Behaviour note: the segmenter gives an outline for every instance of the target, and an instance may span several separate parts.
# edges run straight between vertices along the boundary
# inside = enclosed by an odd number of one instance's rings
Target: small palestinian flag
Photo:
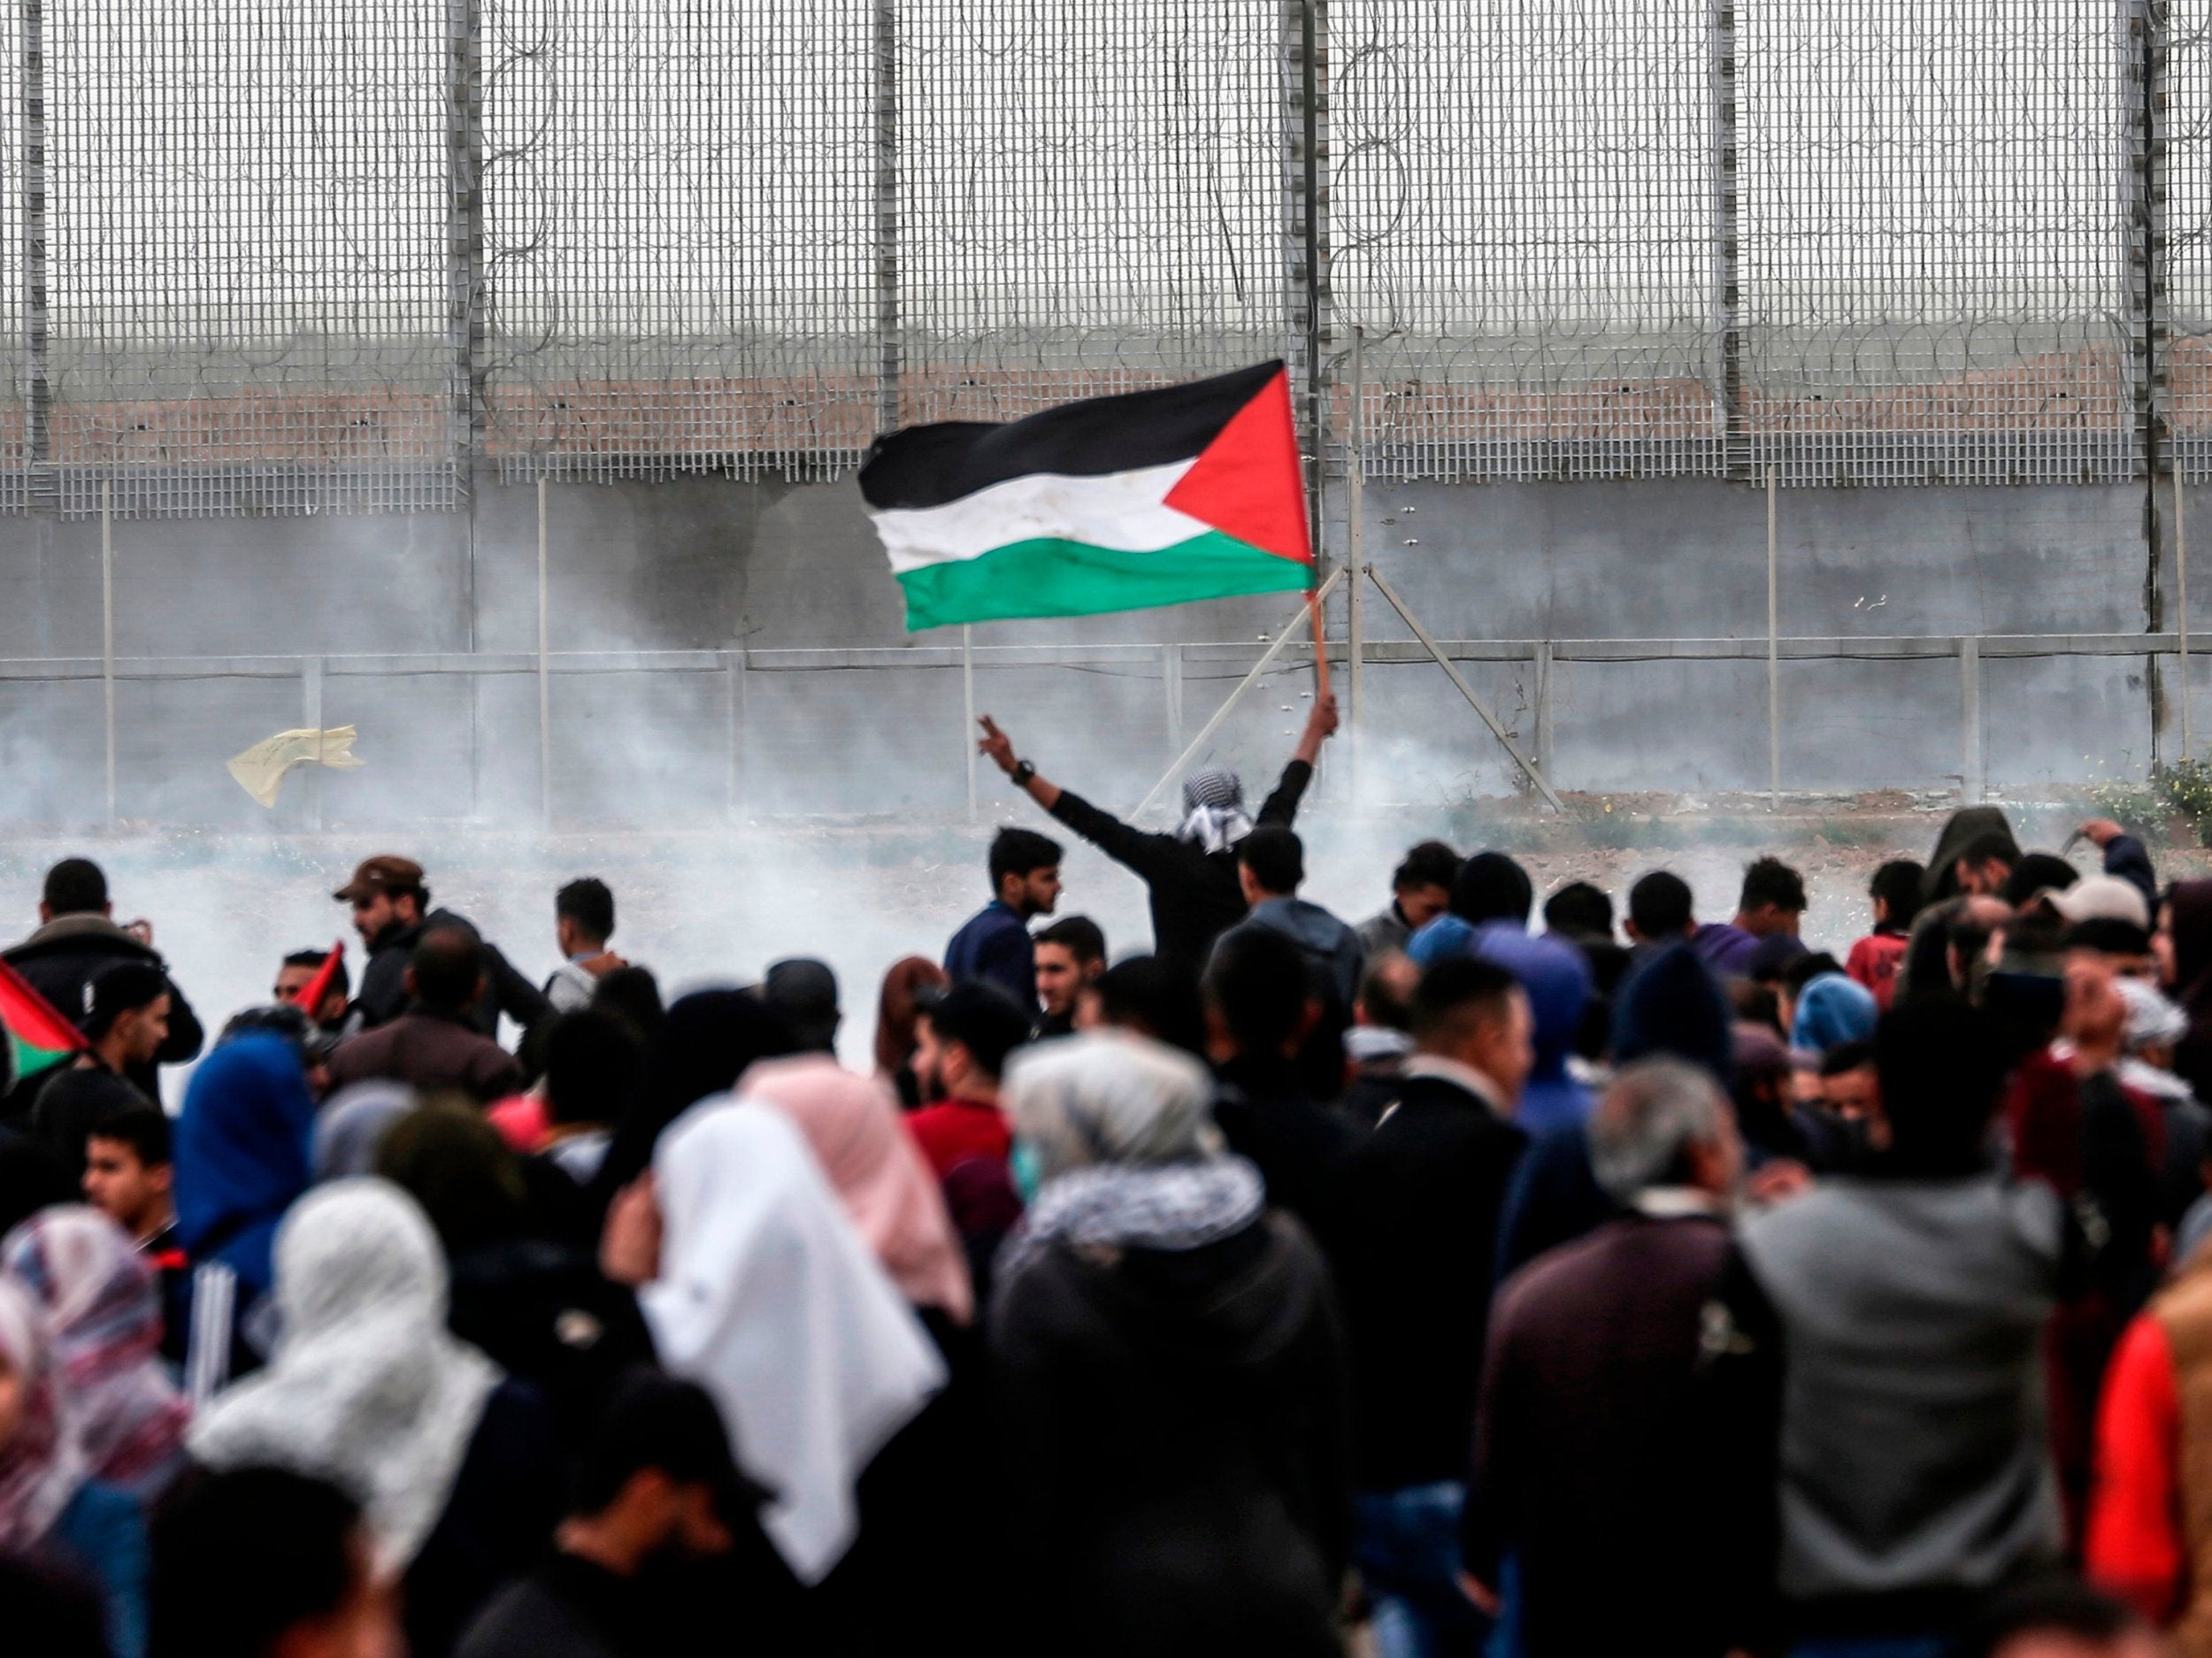
[[[13,1078],[18,1082],[70,1059],[85,1048],[82,1034],[12,967],[0,960],[0,1030],[4,1032],[13,1060]]]
[[[993,619],[1085,615],[1310,587],[1314,567],[1287,378],[1282,363],[1275,362],[1199,382],[1065,404],[1009,424],[945,423],[901,429],[877,439],[859,475],[860,488],[905,595],[909,630]]]

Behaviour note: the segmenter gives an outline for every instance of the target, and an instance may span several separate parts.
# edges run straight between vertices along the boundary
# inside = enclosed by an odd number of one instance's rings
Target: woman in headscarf
[[[741,1468],[774,1497],[762,1523],[797,1580],[819,1585],[847,1554],[861,1529],[858,1482],[872,1460],[943,1386],[947,1372],[926,1331],[855,1229],[801,1133],[781,1112],[739,1105],[726,1095],[701,1102],[660,1139],[651,1174],[625,1191],[611,1213],[603,1253],[609,1277],[634,1285],[662,1363],[673,1373],[699,1382],[717,1401]]]
[[[276,1235],[274,1293],[283,1332],[267,1368],[225,1393],[194,1425],[187,1443],[195,1459],[216,1470],[266,1465],[333,1481],[363,1501],[378,1572],[403,1581],[409,1646],[416,1658],[444,1658],[471,1614],[499,1583],[526,1569],[548,1543],[561,1508],[559,1464],[548,1414],[534,1392],[506,1378],[485,1355],[452,1337],[445,1326],[447,1278],[436,1236],[419,1206],[389,1182],[367,1178],[331,1182],[301,1201]]]
[[[185,1388],[195,1402],[205,1402],[229,1377],[257,1362],[264,1347],[250,1338],[262,1324],[258,1306],[272,1283],[272,1240],[289,1207],[311,1184],[310,1147],[316,1114],[297,1048],[280,1036],[255,1034],[220,1046],[200,1063],[192,1078],[173,1141],[177,1239],[196,1265]]]
[[[1206,1071],[1191,1058],[1141,1039],[1099,1033],[1018,1054],[1007,1076],[1007,1104],[1043,1181],[1000,1270],[990,1344],[1005,1508],[1006,1585],[1023,1644],[1069,1654],[1207,1658],[1230,1652],[1318,1658],[1341,1651],[1334,1623],[1351,1537],[1343,1342],[1319,1251],[1291,1218],[1268,1210],[1257,1170],[1219,1148]]]
[[[480,1111],[462,1101],[433,1101],[392,1124],[381,1138],[372,1172],[396,1184],[419,1203],[441,1240],[449,1272],[448,1327],[456,1337],[488,1355],[504,1372],[535,1387],[547,1401],[563,1447],[581,1451],[626,1366],[651,1360],[651,1344],[629,1290],[605,1281],[593,1255],[566,1241],[567,1224],[554,1202],[533,1203],[533,1185],[557,1194],[568,1183],[555,1170],[517,1155]]]
[[[391,1078],[373,1078],[353,1084],[323,1102],[310,1140],[312,1176],[317,1182],[360,1177],[373,1171],[380,1139],[394,1123],[417,1108],[419,1098],[409,1086]]]
[[[87,1206],[71,1205],[45,1209],[0,1240],[0,1271],[28,1289],[40,1304],[59,1361],[90,1475],[147,1502],[158,1494],[180,1466],[189,1409],[159,1362],[163,1317],[157,1276],[125,1231],[105,1215]]]
[[[949,983],[941,968],[926,957],[910,956],[899,960],[887,971],[880,992],[873,1048],[878,1078],[893,1087],[902,1109],[913,1111],[923,1104],[912,1063],[918,1043],[917,1030],[920,1002],[925,992],[942,989]]]
[[[68,1403],[63,1363],[29,1289],[0,1276],[0,1555],[22,1557],[81,1582],[99,1594],[112,1658],[142,1658],[146,1645],[148,1549],[144,1514],[135,1498],[92,1478],[76,1416]]]
[[[828,1054],[810,1054],[762,1062],[747,1071],[736,1090],[741,1101],[764,1105],[780,1112],[802,1132],[850,1219],[886,1271],[918,1310],[940,1313],[956,1325],[968,1325],[975,1312],[968,1270],[941,1189],[919,1148],[899,1120],[889,1094],[881,1083],[847,1071]]]

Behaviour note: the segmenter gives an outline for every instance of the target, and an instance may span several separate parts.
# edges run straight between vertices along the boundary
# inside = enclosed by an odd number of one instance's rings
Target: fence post
[[[1957,642],[1961,672],[1962,720],[1963,735],[1962,765],[1962,796],[1963,804],[1981,804],[1985,796],[1979,636],[1962,636]]]
[[[103,676],[104,726],[105,822],[110,830],[116,828],[118,815],[116,697],[111,522],[111,481],[104,478],[101,487],[100,554],[103,631]]]
[[[727,741],[726,747],[726,807],[733,819],[740,815],[743,804],[746,712],[747,708],[746,652],[741,649],[722,652]]]
[[[965,763],[965,795],[968,817],[972,823],[978,813],[977,759],[976,733],[978,729],[974,688],[972,633],[972,626],[964,623],[961,633],[961,667],[964,710],[962,737]]]
[[[465,500],[473,495],[474,466],[482,451],[485,416],[484,226],[482,196],[483,150],[480,49],[480,0],[446,0],[446,211],[447,346],[449,354],[449,432],[457,489]]]
[[[888,432],[900,425],[900,393],[902,367],[898,155],[899,118],[897,0],[875,0],[873,12],[874,222],[878,372],[877,432]]]
[[[22,216],[22,291],[25,364],[25,452],[30,506],[34,511],[50,511],[57,504],[58,490],[51,469],[47,219],[46,210],[47,168],[43,0],[20,0],[21,56],[19,67],[23,155],[20,209]]]
[[[1714,422],[1722,476],[1747,482],[1753,476],[1748,441],[1742,418],[1740,310],[1735,0],[1709,0],[1712,249],[1709,322],[1714,333]]]
[[[1171,756],[1180,753],[1183,743],[1184,717],[1184,664],[1181,645],[1171,643],[1163,645],[1163,687],[1168,752]]]
[[[2124,292],[2130,344],[2128,375],[2146,494],[2143,519],[2146,558],[2143,589],[2146,632],[2162,632],[2166,626],[2162,553],[2166,530],[2158,485],[2169,451],[2167,237],[2168,173],[2166,86],[2170,0],[2127,0],[2125,81],[2129,90],[2130,164],[2125,170],[2126,268]],[[2160,764],[2165,696],[2160,657],[2154,653],[2146,657],[2152,764]]]
[[[1770,810],[1779,810],[1781,750],[1778,652],[1778,472],[1771,464],[1767,469],[1767,658]]]
[[[1533,649],[1534,706],[1533,710],[1535,758],[1539,771],[1548,779],[1554,777],[1554,699],[1553,687],[1554,645],[1548,639],[1537,641]]]
[[[1286,157],[1286,244],[1294,402],[1297,407],[1300,446],[1306,461],[1310,531],[1317,558],[1324,541],[1323,508],[1331,311],[1329,220],[1329,96],[1327,0],[1283,0],[1283,57],[1287,109]]]
[[[324,747],[322,733],[326,727],[323,710],[325,661],[319,655],[301,657],[303,725],[317,733],[317,764],[308,769],[307,802],[310,826],[319,833],[326,826],[323,794],[325,769],[322,764]]]
[[[541,472],[536,481],[537,531],[537,658],[536,668],[541,775],[541,821],[549,828],[553,822],[552,734],[550,722],[549,655],[549,485]]]

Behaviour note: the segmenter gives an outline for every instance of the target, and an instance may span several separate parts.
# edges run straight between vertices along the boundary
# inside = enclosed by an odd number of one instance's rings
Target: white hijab
[[[417,1203],[398,1187],[380,1178],[351,1178],[328,1182],[298,1201],[273,1243],[274,1293],[283,1330],[269,1367],[221,1394],[190,1432],[187,1448],[209,1467],[277,1466],[337,1483],[361,1501],[373,1535],[378,1570],[396,1574],[410,1563],[441,1516],[500,1371],[480,1352],[450,1336],[446,1327],[448,1274],[437,1237]]]
[[[661,1137],[653,1165],[664,1230],[659,1276],[639,1297],[660,1356],[671,1372],[699,1382],[718,1402],[742,1470],[773,1494],[763,1524],[796,1577],[806,1585],[821,1581],[850,1547],[857,1530],[855,1484],[877,1452],[943,1386],[947,1373],[928,1335],[855,1230],[798,1130],[779,1112],[739,1109],[726,1093],[699,1102]]]

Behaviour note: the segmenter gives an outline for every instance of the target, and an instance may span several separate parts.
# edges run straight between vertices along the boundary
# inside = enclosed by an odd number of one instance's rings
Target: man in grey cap
[[[405,979],[415,949],[426,932],[449,926],[464,931],[482,942],[488,987],[467,1017],[482,1035],[495,1038],[502,1012],[526,1032],[547,1016],[550,1008],[543,994],[524,976],[466,919],[449,910],[432,910],[422,865],[403,857],[381,854],[364,861],[333,898],[351,906],[353,923],[369,955],[356,1005],[364,1030],[387,1024],[407,1010],[410,999]]]

